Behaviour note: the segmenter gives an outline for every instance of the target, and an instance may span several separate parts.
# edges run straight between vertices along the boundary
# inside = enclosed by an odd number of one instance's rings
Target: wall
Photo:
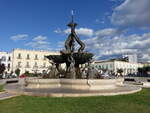
[[[48,68],[51,64],[50,64],[48,59],[46,58],[44,58],[44,56],[49,55],[56,55],[60,53],[55,52],[43,51],[27,50],[15,49],[14,51],[13,49],[12,55],[13,59],[12,66],[12,70],[15,71],[18,67],[21,71],[21,74],[27,71],[31,72],[32,73],[36,72],[38,73],[42,73],[43,70],[47,70]],[[36,55],[37,57],[37,58],[35,57]],[[19,55],[20,53],[20,57]]]

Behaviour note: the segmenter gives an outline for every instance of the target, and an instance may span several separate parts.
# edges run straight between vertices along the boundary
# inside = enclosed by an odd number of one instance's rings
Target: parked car
[[[20,78],[24,78],[28,77],[24,74],[23,74],[18,77]]]

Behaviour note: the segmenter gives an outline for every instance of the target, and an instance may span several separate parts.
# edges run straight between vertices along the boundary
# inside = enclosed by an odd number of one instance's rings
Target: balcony
[[[33,59],[36,60],[38,60],[38,58]]]
[[[33,68],[38,68],[38,66],[36,65],[34,65]]]
[[[27,57],[26,59],[29,60],[31,59]]]
[[[22,68],[22,66],[21,65],[17,65],[16,68]]]

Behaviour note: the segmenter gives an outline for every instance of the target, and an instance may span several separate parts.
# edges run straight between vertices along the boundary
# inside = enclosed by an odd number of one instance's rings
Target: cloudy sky
[[[95,58],[100,59],[108,59],[117,57],[123,54],[130,54],[137,53],[139,61],[146,61],[150,60],[150,6],[150,0],[0,0],[0,51],[4,51],[11,52],[14,48],[31,49],[45,50],[54,51],[58,51],[64,48],[63,44],[66,39],[68,34],[70,31],[66,25],[71,19],[70,12],[73,8],[75,15],[75,20],[78,24],[76,31],[80,38],[85,42],[86,46],[86,51],[92,52],[95,54]]]

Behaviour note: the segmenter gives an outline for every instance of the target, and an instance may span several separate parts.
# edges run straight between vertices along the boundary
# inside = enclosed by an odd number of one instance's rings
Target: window
[[[108,64],[106,64],[106,69],[108,69]]]
[[[38,67],[37,62],[35,62],[34,67]]]
[[[102,67],[103,70],[105,68],[103,64]]]
[[[110,66],[111,69],[113,67],[111,63]]]
[[[6,61],[6,57],[4,56],[2,56],[1,61]]]
[[[38,55],[35,55],[35,60],[38,60]]]
[[[31,67],[29,66],[29,62],[26,63],[26,68],[27,68]]]
[[[27,54],[27,59],[30,59],[29,54]]]
[[[46,60],[46,57],[44,55],[44,60]]]
[[[8,67],[8,72],[10,69],[10,64],[8,64],[7,69]]]
[[[21,59],[21,54],[19,52],[18,57],[18,59]]]
[[[9,61],[11,61],[11,57],[9,55],[8,60]]]
[[[21,62],[18,62],[18,66],[16,67],[20,68],[21,66]]]
[[[99,65],[99,69],[101,69],[101,65]]]

